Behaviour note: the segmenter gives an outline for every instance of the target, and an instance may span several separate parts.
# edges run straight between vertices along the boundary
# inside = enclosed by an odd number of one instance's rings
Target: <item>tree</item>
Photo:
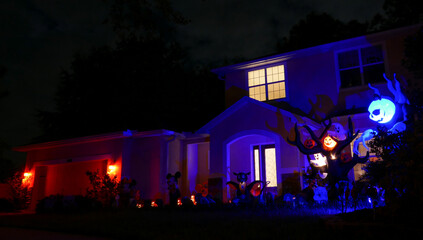
[[[62,71],[62,81],[56,94],[57,111],[53,112],[40,111],[39,115],[41,126],[45,133],[38,141],[54,140],[129,129],[143,130],[162,129],[169,129],[179,131],[192,131],[197,129],[222,110],[223,102],[223,83],[203,68],[193,69],[185,52],[172,37],[163,32],[163,25],[179,24],[179,22],[169,22],[169,16],[180,21],[178,15],[172,11],[167,1],[152,1],[160,4],[155,7],[148,1],[115,1],[111,6],[111,12],[108,21],[115,29],[119,37],[115,47],[106,46],[93,49],[89,55],[76,54],[69,70]],[[139,20],[138,15],[144,12],[149,13]]]
[[[288,37],[284,37],[281,42],[278,43],[278,51],[290,51],[314,46],[332,42],[341,40],[357,36],[364,35],[368,29],[368,23],[361,23],[355,20],[345,23],[337,19],[326,13],[322,13],[310,12],[307,16],[292,27]]]
[[[417,24],[423,20],[423,8],[420,0],[385,0],[383,6],[384,14],[377,14],[374,16],[371,24],[374,29],[380,31],[390,29]]]

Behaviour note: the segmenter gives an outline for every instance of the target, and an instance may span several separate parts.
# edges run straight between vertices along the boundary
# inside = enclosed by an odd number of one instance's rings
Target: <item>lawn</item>
[[[131,209],[84,213],[50,214],[36,214],[0,216],[0,226],[4,226],[45,230],[59,232],[65,232],[91,236],[107,237],[117,239],[249,239],[368,239],[384,237],[389,240],[395,237],[422,236],[422,231],[419,224],[412,221],[403,222],[384,218],[373,220],[373,211],[369,209],[347,214],[335,215],[319,215],[307,210],[296,210],[282,208],[278,209],[216,209],[210,210],[188,209]]]

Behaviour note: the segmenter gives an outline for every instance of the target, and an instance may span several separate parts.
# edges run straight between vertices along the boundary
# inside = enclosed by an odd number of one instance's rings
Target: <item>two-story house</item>
[[[193,134],[185,134],[164,130],[145,132],[130,131],[38,144],[15,148],[15,150],[27,152],[26,172],[31,173],[33,177],[33,196],[34,202],[50,194],[83,194],[88,185],[88,181],[84,173],[88,170],[99,169],[104,172],[111,168],[118,177],[128,177],[136,180],[144,198],[166,197],[167,188],[165,178],[166,173],[182,172],[180,187],[183,195],[188,195],[195,190],[196,185],[208,182],[210,194],[225,201],[231,198],[231,192],[226,185],[227,180],[237,181],[232,172],[250,172],[250,180],[263,180],[268,182],[268,189],[278,195],[288,192],[298,192],[303,186],[303,173],[308,166],[307,158],[286,141],[287,136],[292,138],[294,124],[307,125],[317,133],[323,126],[321,120],[331,118],[333,123],[339,123],[347,129],[347,118],[351,116],[355,129],[363,131],[377,125],[368,118],[367,108],[375,93],[368,87],[369,83],[378,88],[383,95],[390,96],[383,73],[390,77],[395,73],[400,81],[412,76],[401,65],[404,49],[404,39],[418,30],[422,26],[418,25],[363,36],[253,60],[212,70],[221,80],[225,81],[225,92],[227,109]],[[349,173],[352,181],[361,173],[360,165]]]

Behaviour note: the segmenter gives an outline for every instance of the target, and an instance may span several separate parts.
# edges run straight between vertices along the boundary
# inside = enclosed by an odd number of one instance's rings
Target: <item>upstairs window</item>
[[[385,71],[383,50],[381,45],[375,45],[377,46],[372,46],[348,51],[344,52],[338,53],[338,64],[339,74],[341,82],[341,88],[347,88],[365,85],[384,81],[383,74]]]
[[[276,66],[257,70],[248,72],[248,77],[249,97],[261,101],[271,100],[284,98],[286,97],[285,84],[285,76],[284,65]]]

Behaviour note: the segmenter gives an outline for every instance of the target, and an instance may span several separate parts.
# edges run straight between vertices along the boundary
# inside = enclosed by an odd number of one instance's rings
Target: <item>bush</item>
[[[116,201],[117,194],[118,196],[120,183],[115,175],[112,179],[109,174],[100,174],[98,169],[96,172],[91,172],[89,171],[86,173],[89,178],[92,188],[87,189],[87,197],[92,199],[101,203],[103,207],[109,208],[113,206]]]
[[[29,205],[31,200],[32,189],[29,185],[29,179],[28,181],[24,183],[22,179],[23,179],[23,171],[18,171],[10,178],[6,180],[6,183],[10,185],[11,186],[11,190],[12,202],[17,210],[25,209],[30,206]]]
[[[100,209],[102,205],[101,203],[93,199],[86,196],[77,195],[75,196],[64,196],[59,194],[57,195],[51,195],[39,201],[36,207],[36,213],[66,213],[85,212]]]

